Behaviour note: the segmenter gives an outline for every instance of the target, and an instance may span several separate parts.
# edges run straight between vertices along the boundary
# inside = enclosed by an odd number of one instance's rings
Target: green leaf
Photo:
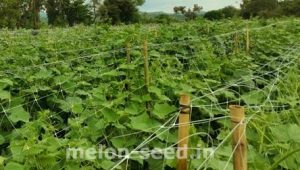
[[[214,94],[217,96],[220,96],[218,95],[222,96],[222,95],[226,98],[234,99],[235,98],[235,94],[233,92],[226,90],[221,90],[223,91],[218,91]]]
[[[0,145],[1,145],[5,142],[5,138],[1,135],[0,136]]]
[[[124,75],[126,75],[126,73],[121,71],[113,70],[109,72],[107,72],[102,74],[102,76],[114,77]]]
[[[112,168],[116,163],[109,160],[103,160],[100,165],[102,169],[103,168],[104,170],[108,170]],[[115,168],[117,169],[121,169],[119,165],[118,167]]]
[[[4,78],[5,79],[0,79],[0,89],[3,89],[9,86],[13,86],[13,82],[11,80]]]
[[[150,157],[150,158],[145,161],[147,161],[149,165],[149,169],[154,170],[164,169],[163,166],[164,162],[163,164],[164,160],[160,159],[155,159]]]
[[[153,112],[153,114],[159,118],[159,119],[163,119],[167,117],[168,115],[169,114],[174,112],[175,110],[176,112],[176,107],[172,106],[168,105],[170,104],[165,103],[163,104],[155,104]]]
[[[38,73],[36,73],[34,77],[38,79],[48,79],[52,77],[52,71],[45,69],[40,70]]]
[[[128,148],[128,147],[133,145],[139,142],[137,138],[134,138],[130,136],[128,137],[129,136],[125,137],[114,138],[110,140],[112,143],[114,147],[119,148]]]
[[[142,100],[145,102],[150,101],[152,100],[150,95],[148,94],[142,96]]]
[[[169,143],[176,143],[178,140],[178,133],[177,131],[173,132],[167,131],[163,132],[161,131],[157,131],[156,134],[158,139],[162,140],[160,141],[165,141]],[[156,129],[158,129],[157,127]]]
[[[119,66],[119,69],[130,70],[132,70],[136,69],[137,65],[133,64],[123,64]]]
[[[118,120],[120,116],[113,110],[108,108],[106,108],[102,110],[102,113],[105,121],[108,122],[114,122]]]
[[[12,142],[11,140],[10,147],[10,152],[11,150],[13,160],[20,162],[23,162],[25,158],[24,146],[24,142],[20,140],[13,140]]]
[[[7,159],[4,157],[0,156],[0,166],[1,168],[3,164],[4,166],[4,161]]]
[[[144,111],[145,110],[140,108],[143,108],[140,104],[136,102],[131,102],[131,104],[127,107],[126,107],[124,111],[129,114],[133,115],[137,115]]]
[[[280,142],[287,142],[289,140],[289,136],[287,132],[287,128],[288,129],[286,125],[278,125],[280,126],[270,127],[270,128],[273,135],[275,139],[276,140]]]
[[[154,93],[160,100],[166,101],[170,101],[170,100],[167,96],[163,95],[161,89],[158,88],[153,86],[150,86],[148,90],[150,93]]]
[[[0,99],[5,100],[6,99],[10,100],[11,99],[11,95],[10,92],[2,90],[0,90]]]
[[[300,139],[300,133],[299,135],[300,127],[298,125],[294,124],[291,124],[287,125],[281,125],[274,127],[272,127],[270,128],[272,133],[274,136],[275,140],[276,140],[280,142],[285,142],[292,141],[298,143],[299,143]]]
[[[249,93],[241,96],[242,99],[249,105],[260,105],[264,100],[266,96],[265,95],[263,91],[253,91]]]
[[[231,162],[230,161],[228,165],[226,164],[228,163],[228,161],[226,161],[220,160],[216,158],[212,158],[209,163],[208,167],[209,167],[213,169],[224,169],[226,165],[228,166],[227,167],[226,170],[230,170],[233,169],[233,166]]]
[[[9,162],[5,167],[4,170],[24,170],[24,166],[18,163],[13,162]]]
[[[186,84],[181,84],[181,92],[185,92],[190,93],[195,91],[197,90],[192,87]]]
[[[160,53],[159,52],[155,50],[151,50],[149,53],[150,56],[155,57],[160,57]]]
[[[161,124],[157,121],[155,119],[151,119],[146,113],[143,113],[142,115],[135,117],[130,118],[131,120],[130,124],[131,128],[138,130],[144,131],[147,132],[152,132],[156,129],[155,128],[160,126]]]
[[[12,122],[16,123],[20,121],[25,122],[29,122],[30,114],[26,111],[25,110],[23,107],[17,107],[15,108],[14,108],[9,111],[12,114],[9,117],[9,118]]]
[[[288,132],[289,138],[290,140],[295,142],[300,143],[300,135],[299,131],[300,133],[300,128],[299,126],[295,124],[291,124],[290,126],[289,124]]]
[[[66,101],[62,101],[60,102],[61,104],[60,108],[65,111],[70,111],[74,113],[81,113],[83,110],[82,102],[83,103],[81,98],[77,97],[67,97]]]
[[[67,82],[65,81],[70,79],[68,78],[70,77],[63,75],[59,76],[55,76],[54,79],[54,83],[57,85],[61,85]]]

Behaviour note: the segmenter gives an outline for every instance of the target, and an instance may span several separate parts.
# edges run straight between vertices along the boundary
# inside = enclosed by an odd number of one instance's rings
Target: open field
[[[25,30],[13,31],[0,30],[0,127],[0,168],[7,170],[63,169],[68,170],[83,169],[87,170],[100,169],[148,169],[152,170],[176,168],[176,160],[162,158],[158,160],[150,159],[143,160],[136,155],[141,148],[157,148],[164,149],[178,145],[178,130],[179,96],[184,93],[191,96],[192,107],[189,137],[189,154],[197,153],[196,148],[214,148],[214,155],[189,160],[189,169],[232,169],[233,151],[231,141],[232,130],[228,105],[243,105],[246,110],[246,135],[248,142],[248,167],[255,170],[274,169],[283,169],[298,170],[300,163],[300,40],[300,20],[293,18],[275,20],[227,20],[215,22],[200,21],[166,25],[97,26],[85,27],[81,26],[65,29],[43,29],[37,32]],[[67,160],[67,149],[75,147],[80,148],[96,148],[100,145],[110,148],[127,148],[136,152],[114,159],[75,159]]]

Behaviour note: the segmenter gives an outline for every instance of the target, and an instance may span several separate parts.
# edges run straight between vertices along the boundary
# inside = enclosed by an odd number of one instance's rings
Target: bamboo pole
[[[144,69],[145,83],[147,87],[148,88],[150,84],[149,69],[148,53],[148,43],[146,39],[143,44],[143,49],[144,65]]]
[[[149,68],[148,53],[148,42],[146,39],[143,44],[143,48],[142,52],[143,50],[144,66],[144,74],[145,82],[146,92],[148,95],[149,91],[148,90],[150,85],[150,81]],[[148,102],[146,102],[146,108],[148,113],[150,113],[151,104],[148,100]]]
[[[232,141],[234,152],[234,156],[233,160],[234,164],[234,170],[247,170],[247,150],[246,131],[246,126],[244,121],[245,119],[245,114],[244,107],[233,105],[232,105],[228,108],[230,108],[231,116],[232,128],[234,128],[235,129],[233,133],[233,143]]]
[[[129,68],[129,64],[131,63],[131,47],[130,43],[127,43],[125,48],[126,50],[126,61]],[[125,88],[128,92],[130,89],[130,83],[129,85],[130,81],[130,71],[128,68],[127,73],[127,80],[126,80],[127,82],[125,84]]]
[[[188,137],[189,135],[190,119],[191,103],[190,96],[186,95],[181,95],[180,98],[180,103],[181,109],[179,117],[179,122],[178,141],[178,146],[177,155],[178,159],[177,166],[177,170],[187,170],[188,168],[188,143],[189,139]]]
[[[125,46],[126,50],[126,56],[127,64],[130,64],[131,62],[131,44],[130,43],[126,43],[126,48]]]
[[[234,50],[235,54],[238,54],[239,52],[239,38],[238,33],[235,33],[234,36]]]
[[[250,35],[249,30],[249,26],[247,23],[246,32],[246,53],[249,54],[250,52]]]

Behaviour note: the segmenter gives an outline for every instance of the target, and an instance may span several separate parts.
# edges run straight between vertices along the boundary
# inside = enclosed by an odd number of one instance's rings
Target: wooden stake
[[[238,33],[235,33],[234,36],[234,50],[235,54],[238,54],[239,52],[239,38]]]
[[[154,31],[155,38],[159,37],[158,36],[158,32],[155,26]]]
[[[189,130],[190,124],[189,126],[190,120],[191,103],[190,96],[183,94],[185,95],[181,95],[180,99],[180,103],[181,109],[179,117],[179,122],[178,141],[178,148],[177,152],[178,159],[177,166],[177,170],[187,170],[188,168],[188,142]]]
[[[249,27],[247,23],[246,34],[246,53],[249,54],[250,52],[250,38]]]
[[[228,108],[230,108],[231,116],[232,128],[236,128],[235,129],[233,133],[233,149],[235,149],[234,154],[233,163],[234,161],[234,170],[247,170],[247,148],[246,133],[245,135],[246,130],[245,121],[244,123],[245,118],[245,114],[244,107],[233,105],[232,105]]]
[[[127,43],[126,46],[126,56],[127,64],[130,64],[131,62],[131,47],[130,43]]]
[[[128,64],[128,67],[131,62],[131,47],[130,43],[127,43],[125,48],[126,50],[126,56],[127,66]],[[128,92],[130,88],[130,71],[128,68],[127,73],[127,80],[125,81],[129,81],[125,83],[125,88]]]
[[[147,40],[145,40],[143,45],[143,49],[144,65],[144,69],[145,83],[147,87],[148,88],[150,84],[149,72],[149,68],[148,53],[148,44]]]
[[[150,85],[150,81],[149,68],[148,53],[148,43],[146,39],[143,44],[143,50],[144,66],[144,74],[145,80],[146,92],[148,95],[149,91],[148,90]],[[152,103],[148,102],[146,104],[146,108],[148,113],[150,112],[151,104]]]

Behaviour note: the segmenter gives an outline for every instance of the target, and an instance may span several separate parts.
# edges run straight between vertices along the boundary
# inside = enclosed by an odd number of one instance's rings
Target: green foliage
[[[299,102],[300,86],[298,82],[300,78],[299,63],[300,25],[298,19],[291,18],[283,20],[250,20],[246,23],[242,20],[223,21],[213,22],[204,20],[193,22],[150,25],[134,25],[113,27],[107,26],[98,26],[90,27],[80,26],[64,29],[41,30],[36,36],[25,30],[0,32],[0,70],[1,74],[0,81],[0,146],[1,150],[0,169],[111,169],[120,159],[106,160],[66,160],[66,148],[73,147],[94,148],[101,144],[105,147],[127,147],[133,150],[150,136],[154,139],[146,143],[145,147],[162,149],[177,144],[177,126],[172,127],[179,109],[178,98],[183,91],[191,94],[193,101],[191,134],[189,147],[219,147],[213,158],[208,160],[206,166],[211,169],[224,168],[227,163],[227,168],[232,168],[232,164],[229,160],[232,149],[230,138],[220,145],[232,129],[228,117],[228,104],[241,104],[247,106],[247,137],[249,144],[249,169],[266,169],[270,168],[298,170],[299,152],[290,153],[299,148]],[[176,168],[176,160],[153,160],[154,159],[142,160],[131,156],[127,169],[155,168],[164,166],[172,168]],[[146,38],[149,43],[149,69],[151,80],[150,85],[146,90],[143,75],[143,58],[139,46]],[[245,53],[245,28],[248,23],[250,29],[251,47],[250,54]],[[123,49],[126,43],[131,43],[131,63],[127,64],[126,53]],[[191,169],[197,169],[205,159],[190,160]],[[117,168],[126,170],[126,161]],[[196,123],[197,121],[209,118],[213,121]],[[151,103],[150,109],[146,111],[146,103]],[[233,28],[240,30],[232,34]],[[170,124],[163,125],[170,119]]]
[[[168,14],[161,12],[156,12],[152,13],[143,13],[141,14],[139,19],[139,23],[146,24],[154,23],[163,24],[169,24],[178,22],[184,20],[184,16],[182,16],[179,14]]]
[[[20,164],[13,162],[8,163],[5,167],[4,170],[24,170],[24,166]]]
[[[155,16],[155,20],[159,23],[164,24],[170,24],[172,20],[171,16],[167,14],[161,14],[156,17]]]

